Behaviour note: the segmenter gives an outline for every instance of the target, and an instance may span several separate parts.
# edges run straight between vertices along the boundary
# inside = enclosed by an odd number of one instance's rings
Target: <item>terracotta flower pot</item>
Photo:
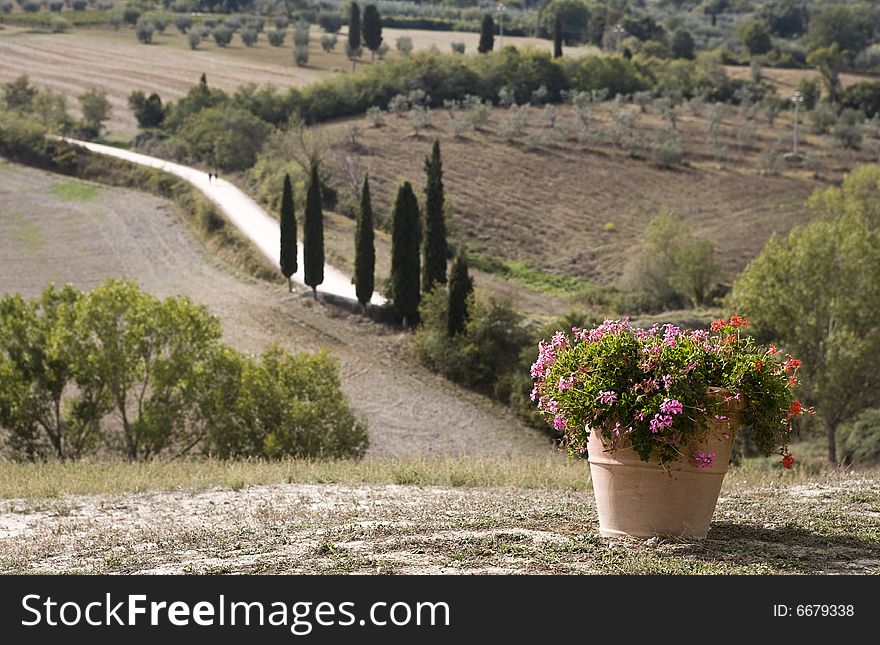
[[[588,447],[589,460],[600,525],[600,534],[604,536],[629,536],[645,538],[657,535],[697,539],[706,537],[730,458],[736,429],[742,425],[741,407],[728,404],[722,413],[728,420],[713,420],[708,425],[708,435],[704,442],[688,447],[679,461],[667,464],[665,470],[653,454],[649,462],[643,462],[632,447],[619,447],[609,453],[601,432],[591,431]],[[691,462],[691,456],[700,452],[706,454],[715,453],[712,468],[703,468]]]

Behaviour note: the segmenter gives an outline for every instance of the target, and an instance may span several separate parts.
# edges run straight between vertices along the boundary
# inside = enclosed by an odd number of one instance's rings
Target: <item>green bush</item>
[[[283,45],[286,34],[286,32],[282,30],[276,30],[267,32],[267,37],[271,46],[279,47]]]
[[[253,166],[258,152],[271,130],[270,126],[249,112],[232,106],[206,108],[188,117],[179,129],[177,139],[182,143],[189,154],[210,164],[228,171],[242,170]]]
[[[77,459],[101,449],[136,461],[158,456],[180,456],[197,450],[224,458],[237,457],[277,458],[287,456],[306,458],[362,457],[367,445],[366,425],[347,408],[336,365],[327,354],[292,356],[272,347],[259,362],[220,344],[220,323],[203,308],[182,297],[160,300],[139,290],[136,284],[110,280],[90,292],[81,293],[68,286],[59,290],[49,286],[38,300],[27,301],[17,294],[0,298],[0,432],[7,454],[18,459]]]
[[[841,427],[839,436],[841,449],[844,459],[847,463],[864,464],[875,464],[880,462],[880,409],[873,408],[862,411],[856,419]]]

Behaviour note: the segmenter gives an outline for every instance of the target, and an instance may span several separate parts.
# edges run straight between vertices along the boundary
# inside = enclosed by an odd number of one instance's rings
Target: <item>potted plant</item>
[[[572,455],[588,455],[602,535],[706,537],[738,427],[749,426],[754,441],[766,457],[777,451],[783,467],[789,469],[795,462],[787,447],[793,421],[802,413],[812,413],[792,397],[800,361],[770,345],[760,348],[743,330],[749,319],[734,316],[727,320],[715,320],[708,330],[684,331],[670,324],[643,329],[631,326],[628,320],[607,321],[592,329],[572,329],[571,335],[558,331],[549,342],[542,342],[530,375],[536,381],[531,395],[542,415],[562,434],[562,444]]]

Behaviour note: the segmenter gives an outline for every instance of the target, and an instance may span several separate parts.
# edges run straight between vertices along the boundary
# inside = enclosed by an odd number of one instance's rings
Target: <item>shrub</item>
[[[202,40],[202,36],[195,31],[190,31],[187,35],[188,43],[191,49],[193,50],[197,49]]]
[[[451,49],[453,53],[460,54],[464,54],[466,47],[464,42],[452,42],[451,45]]]
[[[88,5],[87,0],[71,0],[70,5],[73,11],[85,11]]]
[[[153,25],[158,33],[164,33],[167,25],[166,21],[162,16],[157,16],[152,18]]]
[[[25,0],[21,5],[22,10],[27,13],[35,13],[40,11],[41,5],[40,3],[33,0]]]
[[[250,47],[254,46],[257,42],[258,38],[258,33],[250,28],[242,30],[240,35],[243,43],[246,47]]]
[[[309,50],[307,45],[295,45],[293,52],[293,58],[296,65],[301,66],[305,66],[308,64],[309,56]]]
[[[384,125],[384,120],[382,110],[376,106],[372,106],[366,111],[366,116],[370,121],[374,127],[380,127]]]
[[[826,134],[833,125],[837,122],[837,115],[833,107],[826,103],[819,103],[808,113],[807,117],[810,123],[811,129],[815,134]]]
[[[341,17],[335,15],[323,14],[319,17],[318,22],[319,26],[327,33],[337,33],[340,29],[343,22]]]
[[[112,13],[108,15],[108,23],[110,27],[114,30],[118,30],[123,21],[121,15],[117,13]]]
[[[397,50],[400,54],[404,56],[408,56],[413,50],[413,43],[411,38],[407,36],[402,36],[397,38],[395,44]]]
[[[227,28],[236,33],[242,26],[242,21],[240,17],[236,16],[230,16],[223,21],[223,25]]]
[[[66,20],[62,18],[53,18],[50,26],[52,33],[64,33],[68,31],[70,27],[70,23]]]
[[[127,7],[123,10],[122,17],[124,23],[130,25],[135,25],[141,17],[141,12],[136,9],[132,7],[126,6]]]
[[[4,13],[11,13],[13,9],[13,4],[11,1],[7,1],[0,4],[0,10]]]
[[[224,26],[220,26],[213,29],[211,33],[216,44],[220,47],[226,47],[231,43],[233,35],[232,31]]]
[[[50,0],[46,3],[48,8],[52,12],[61,12],[64,6],[64,0]]]
[[[295,46],[308,46],[310,39],[310,25],[303,20],[299,20],[295,26],[293,34],[293,41]]]
[[[680,138],[673,133],[671,136],[666,137],[654,147],[653,154],[654,163],[661,168],[670,168],[682,164],[683,158],[683,150]]]
[[[390,50],[388,45],[384,40],[380,44],[376,51],[376,55],[378,56],[380,60],[384,60]]]
[[[286,32],[282,30],[278,30],[267,32],[267,37],[270,45],[272,46],[279,47],[283,45],[286,36]]]
[[[187,33],[188,30],[190,30],[193,24],[192,16],[185,14],[177,14],[174,19],[175,26],[181,34]]]
[[[249,112],[236,107],[226,106],[217,106],[201,110],[187,117],[179,129],[177,137],[191,155],[211,165],[229,171],[242,170],[253,166],[258,153],[271,128],[264,122]]]
[[[149,19],[143,18],[139,18],[136,25],[135,30],[138,41],[144,44],[151,44],[155,28],[153,24]]]
[[[858,147],[862,140],[862,133],[860,125],[861,117],[860,113],[850,108],[846,108],[840,115],[832,131],[832,134],[844,148],[853,149]]]
[[[872,408],[863,411],[852,421],[841,427],[840,434],[841,449],[845,463],[864,464],[868,465],[880,462],[880,409]]]
[[[282,15],[274,17],[274,23],[277,30],[281,31],[286,30],[290,23],[289,17]]]
[[[338,40],[335,34],[330,35],[326,34],[321,36],[320,43],[321,46],[324,51],[329,53],[335,49]]]

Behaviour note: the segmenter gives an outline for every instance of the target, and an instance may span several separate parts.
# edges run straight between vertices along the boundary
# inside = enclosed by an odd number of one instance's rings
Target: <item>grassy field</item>
[[[510,412],[419,367],[410,352],[408,334],[311,299],[303,289],[290,295],[280,274],[276,284],[260,281],[233,269],[217,257],[186,227],[171,203],[143,193],[74,180],[12,164],[0,163],[0,294],[18,292],[33,298],[50,282],[89,288],[112,276],[137,280],[143,289],[162,297],[181,294],[206,305],[222,322],[226,341],[245,352],[258,353],[274,342],[292,351],[314,351],[326,347],[340,363],[344,390],[355,410],[366,418],[370,427],[371,455],[378,456],[525,454],[546,454],[550,444],[536,432],[528,429]]]
[[[195,462],[132,464],[0,464],[0,564],[0,571],[7,573],[665,573],[669,574],[880,573],[880,478],[872,471],[810,474],[809,468],[786,472],[764,460],[749,462],[729,472],[707,541],[600,539],[586,463],[555,455],[538,458],[442,460],[370,460],[360,463],[243,463]]]

